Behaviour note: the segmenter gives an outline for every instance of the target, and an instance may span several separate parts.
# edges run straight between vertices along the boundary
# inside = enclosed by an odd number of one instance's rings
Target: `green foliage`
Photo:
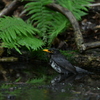
[[[70,61],[73,62],[74,61],[74,57],[77,53],[79,51],[72,50],[74,51],[67,50],[69,51],[61,51],[63,50],[59,51]]]
[[[73,15],[76,17],[77,20],[80,20],[81,19],[81,16],[83,16],[86,15],[88,13],[84,12],[84,11],[88,11],[88,9],[86,7],[88,7],[88,5],[90,2],[93,2],[94,0],[57,0],[58,4],[60,4],[62,6],[66,8],[69,10],[73,13]],[[83,11],[82,11],[83,10]]]
[[[0,39],[4,42],[4,46],[8,48],[14,48],[19,52],[20,52],[19,48],[23,46],[27,47],[30,50],[36,50],[40,48],[44,45],[46,45],[51,44],[52,40],[59,34],[63,32],[69,27],[70,23],[68,19],[62,14],[60,12],[54,11],[44,5],[46,5],[54,2],[54,0],[36,0],[36,2],[35,2],[31,0],[28,0],[32,2],[30,2],[25,5],[25,9],[28,13],[28,15],[31,15],[28,22],[24,22],[22,19],[13,17],[8,17],[0,18]],[[92,0],[83,0],[85,1],[79,0],[56,0],[56,4],[57,3],[66,8],[70,10],[78,20],[82,18],[80,17],[86,14],[86,13],[81,10],[87,11],[87,9],[85,6],[89,4],[89,2],[94,1]],[[36,27],[35,28],[30,24],[32,23],[36,25]],[[20,0],[23,1],[25,0]]]
[[[17,84],[10,83],[12,84],[8,83],[2,83],[4,84],[0,84],[0,100],[4,100],[4,97],[7,96],[6,94],[14,96],[18,96],[21,92],[21,88],[19,89],[20,88],[15,89],[16,85]],[[12,87],[12,91],[10,90]],[[1,91],[4,90],[6,91]],[[1,99],[1,97],[2,97],[2,98]]]
[[[61,33],[62,32],[63,32],[69,27],[70,23],[69,21],[65,16],[58,12],[54,12],[54,14],[52,16],[53,18],[51,30],[49,37],[49,45],[56,36],[57,38],[57,35]]]
[[[27,82],[25,82],[25,85],[24,82],[22,82],[20,83],[20,80],[21,78],[16,79],[14,82],[9,82],[9,83],[2,83],[2,84],[0,84],[0,100],[4,100],[4,98],[7,94],[12,96],[17,96],[18,97],[22,93],[22,90],[24,91],[25,90],[27,89],[27,86],[28,84],[32,84],[33,87],[37,85],[38,87],[40,84],[44,84],[44,82],[46,78],[46,76],[43,76],[42,78],[32,79],[27,81]],[[20,87],[19,84],[21,85]],[[25,87],[26,89],[23,88]],[[4,89],[5,91],[3,91]],[[24,85],[22,86],[22,85]],[[19,82],[19,83],[18,83]],[[34,85],[34,86],[33,85]],[[23,87],[24,86],[24,87]],[[25,86],[26,86],[26,87]],[[28,88],[29,88],[29,87]]]
[[[67,18],[66,20],[66,17],[60,13],[58,12],[56,12],[50,9],[45,6],[47,4],[52,3],[52,0],[46,0],[48,1],[44,0],[37,0],[37,2],[31,2],[27,4],[26,4],[25,8],[26,6],[26,11],[28,11],[28,15],[32,14],[32,17],[31,15],[30,20],[36,23],[38,23],[36,28],[40,30],[40,32],[39,36],[41,36],[44,42],[48,42],[51,43],[52,39],[56,37],[61,31],[62,33],[62,29],[63,31],[67,25],[68,27],[69,22]]]
[[[46,78],[46,76],[41,77],[43,78],[32,79],[27,81],[28,82],[25,82],[30,84],[31,82],[31,84],[38,83],[39,83],[43,84]]]
[[[19,52],[21,51],[17,48],[21,46],[26,46],[29,50],[31,49],[35,50],[42,46],[43,44],[42,40],[40,40],[33,36],[34,35],[37,33],[38,33],[40,32],[29,23],[24,22],[22,19],[13,17],[3,17],[5,18],[0,18],[0,39],[4,42],[4,46],[8,48],[14,48]]]
[[[63,15],[60,12],[54,11],[45,6],[46,4],[53,3],[53,0],[38,0],[35,2],[31,2],[27,4],[26,4],[25,8],[26,6],[26,10],[28,13],[28,15],[31,15],[30,20],[36,23],[37,23],[37,27],[36,28],[40,30],[40,32],[39,37],[40,35],[45,43],[46,41],[49,45],[55,37],[69,27],[70,23],[68,19]],[[88,10],[85,6],[89,4],[89,3],[94,0],[83,0],[85,1],[79,0],[56,0],[56,4],[57,3],[66,8],[70,10],[79,21],[82,18],[80,17],[86,14],[86,13],[81,10],[87,11]]]

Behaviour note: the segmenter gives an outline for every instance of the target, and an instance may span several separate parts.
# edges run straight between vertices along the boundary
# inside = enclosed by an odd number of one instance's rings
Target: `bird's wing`
[[[56,64],[57,62],[57,65],[73,73],[76,73],[76,68],[66,59],[65,58],[63,55],[52,55],[51,58]]]

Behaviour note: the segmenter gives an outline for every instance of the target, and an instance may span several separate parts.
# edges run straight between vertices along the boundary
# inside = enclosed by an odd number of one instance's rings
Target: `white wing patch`
[[[60,67],[53,61],[52,62],[50,59],[51,67],[59,73],[61,73],[62,72]]]

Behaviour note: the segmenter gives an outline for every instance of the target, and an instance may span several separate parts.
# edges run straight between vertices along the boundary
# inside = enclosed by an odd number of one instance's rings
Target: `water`
[[[97,73],[94,75],[63,75],[57,74],[51,67],[46,64],[42,62],[32,63],[18,62],[16,63],[4,63],[0,64],[0,100],[100,100],[100,74],[97,75]]]

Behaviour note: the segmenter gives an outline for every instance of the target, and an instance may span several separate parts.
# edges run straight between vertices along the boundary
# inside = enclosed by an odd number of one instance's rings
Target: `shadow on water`
[[[77,75],[62,75],[58,74],[44,62],[30,63],[23,63],[18,62],[14,63],[1,63],[0,66],[0,100],[100,100],[100,75],[85,75],[81,74]]]

